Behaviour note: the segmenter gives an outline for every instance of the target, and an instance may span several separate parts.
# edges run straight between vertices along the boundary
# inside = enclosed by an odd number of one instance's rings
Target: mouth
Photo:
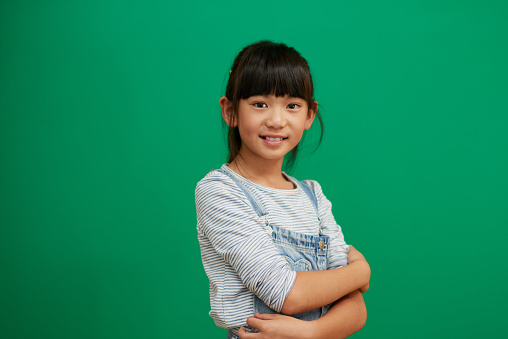
[[[259,136],[263,139],[269,141],[276,141],[274,142],[282,141],[287,139],[287,137],[279,137],[263,136]]]

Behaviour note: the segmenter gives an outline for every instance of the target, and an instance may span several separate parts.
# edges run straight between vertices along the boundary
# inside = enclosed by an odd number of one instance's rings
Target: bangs
[[[269,60],[264,63],[259,63],[251,64],[245,67],[239,80],[239,91],[237,94],[239,99],[245,99],[254,95],[274,95],[278,97],[285,96],[302,98],[307,101],[312,98],[312,90],[309,85],[311,81],[308,76],[308,70],[307,72],[299,65],[291,65],[286,62],[276,62],[280,60]]]
[[[247,55],[243,55],[238,62],[233,65],[232,72],[233,73],[230,90],[227,96],[235,103],[242,99],[246,99],[255,95],[274,95],[278,97],[285,96],[302,98],[309,103],[309,108],[313,98],[313,89],[312,80],[307,62],[297,51],[292,48],[282,44],[269,43],[256,45]]]

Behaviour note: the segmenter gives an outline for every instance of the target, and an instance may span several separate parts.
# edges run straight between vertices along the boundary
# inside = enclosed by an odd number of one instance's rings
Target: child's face
[[[242,142],[240,153],[243,159],[249,158],[256,161],[263,160],[274,160],[282,162],[285,155],[295,147],[299,142],[303,134],[304,130],[308,130],[311,126],[315,115],[315,111],[309,110],[307,102],[303,98],[277,97],[273,95],[266,96],[254,96],[240,100],[238,110],[237,120],[235,123],[238,127]]]

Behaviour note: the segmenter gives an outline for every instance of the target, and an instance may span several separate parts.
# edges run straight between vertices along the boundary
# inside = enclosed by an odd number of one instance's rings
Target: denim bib
[[[328,262],[327,258],[328,248],[330,237],[322,234],[321,225],[319,225],[319,236],[314,236],[293,231],[270,224],[269,219],[270,211],[266,211],[244,184],[230,173],[222,169],[218,169],[218,171],[230,177],[245,194],[258,216],[265,218],[265,227],[267,231],[271,236],[275,246],[279,252],[287,261],[293,271],[309,271],[326,270]],[[317,319],[324,315],[332,304],[309,311],[293,315],[292,317],[308,321]],[[254,308],[255,312],[264,313],[277,313],[266,305],[262,300],[255,296],[254,301]],[[317,213],[317,201],[311,189],[306,185],[292,178],[304,191],[311,201]],[[230,330],[228,334],[228,339],[240,338]],[[257,330],[247,327],[247,331],[257,332]]]

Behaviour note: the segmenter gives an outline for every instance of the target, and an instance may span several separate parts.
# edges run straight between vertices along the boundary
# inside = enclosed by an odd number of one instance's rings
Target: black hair
[[[267,41],[260,41],[245,47],[235,59],[231,68],[226,90],[226,96],[232,105],[232,113],[230,117],[230,126],[237,117],[238,109],[240,100],[256,95],[268,95],[297,97],[306,100],[309,110],[315,110],[314,91],[310,69],[306,60],[295,49],[284,44]],[[238,155],[241,145],[241,139],[237,127],[229,127],[228,136],[228,147],[229,153],[228,162],[232,162]],[[285,168],[290,169],[295,162],[298,149],[297,144],[287,157],[285,163]],[[321,132],[318,146],[323,136],[323,124],[320,114],[316,110],[316,115],[320,122]]]

